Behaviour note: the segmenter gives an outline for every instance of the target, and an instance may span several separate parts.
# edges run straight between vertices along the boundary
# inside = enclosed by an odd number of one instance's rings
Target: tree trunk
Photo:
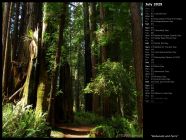
[[[28,8],[30,12],[28,13],[30,14],[28,22],[27,31],[28,32],[30,30],[34,31],[38,30],[36,39],[37,43],[36,41],[37,46],[37,50],[39,50],[38,46],[39,44],[41,49],[41,44],[42,30],[42,23],[39,21],[42,20],[42,3],[38,3],[32,2],[33,3],[29,3],[29,7]],[[39,79],[39,75],[38,62],[41,63],[38,60],[38,56],[35,56],[37,57],[33,59],[33,65],[31,73],[31,76],[29,82],[29,92],[30,104],[32,104],[34,108],[36,107],[37,93],[37,88]],[[41,29],[39,29],[40,27]]]
[[[10,22],[11,14],[12,3],[10,3],[9,5],[8,3],[7,10],[7,16],[3,21],[7,21],[5,19],[7,18],[8,20],[8,21],[4,23],[8,25],[4,25],[3,32],[5,33],[3,33],[4,35],[3,42],[4,40],[3,44],[5,45],[3,45],[5,48],[4,53],[4,57],[3,61],[4,59],[3,68],[2,83],[2,91],[3,95],[6,95],[7,94],[7,90],[8,74],[8,54],[9,50],[7,50],[11,48],[9,48],[10,28],[11,20]],[[6,28],[7,26],[7,30]]]
[[[2,57],[2,61],[3,63],[2,64],[4,65],[4,59],[6,42],[7,35],[8,31],[7,33],[9,18],[8,19],[9,16],[10,10],[11,12],[10,7],[11,3],[7,2],[5,2],[4,5],[3,15],[2,30],[2,46],[3,44],[2,49],[3,54]]]
[[[24,46],[24,42],[23,38],[26,33],[26,27],[28,18],[27,17],[27,3],[21,3],[21,6],[22,8],[20,12],[21,12],[21,16],[20,23],[21,30],[18,31],[20,32],[18,32],[20,40],[18,42],[17,51],[17,55],[16,59],[17,58],[16,60],[20,62],[21,62],[23,59],[25,63],[28,63],[28,59],[29,58],[25,57],[25,50],[26,50]],[[25,65],[23,69],[26,69],[26,67]],[[27,45],[26,47],[28,47]]]
[[[13,5],[17,6],[15,8],[15,15],[14,30],[12,40],[13,40],[12,43],[13,41],[11,48],[11,62],[16,61],[15,55],[16,57],[16,52],[18,44],[18,27],[19,15],[19,11],[20,3],[18,2]],[[11,63],[10,74],[8,82],[8,89],[11,96],[15,88],[13,71],[13,63]]]
[[[7,40],[8,44],[7,53],[6,51],[7,55],[7,65],[8,63],[7,68],[7,72],[6,70],[7,75],[6,84],[6,88],[7,96],[10,96],[11,94],[12,87],[10,86],[12,86],[11,79],[11,64],[10,66],[12,59],[12,47],[13,41],[12,37],[13,39],[12,35],[11,26],[13,24],[12,20],[14,17],[15,3],[12,3],[11,7],[10,16],[10,27],[9,31],[8,35],[9,33]]]
[[[110,112],[109,107],[110,107],[109,98],[108,96],[105,96],[102,98],[103,102],[102,100],[103,106],[103,113],[102,111],[103,116],[108,117],[110,116]],[[104,24],[105,12],[105,10],[103,6],[103,3],[100,3],[100,27],[103,28],[103,31],[106,35],[106,28]],[[101,63],[103,63],[107,61],[107,49],[106,45],[102,46],[101,47],[101,53],[100,51],[101,57]]]
[[[93,46],[96,47],[97,45],[96,32],[95,34],[96,30],[96,3],[92,3],[91,1],[90,6],[90,34],[91,46],[95,45]],[[92,59],[92,78],[95,78],[96,76],[96,65],[97,63],[96,52],[94,52],[94,49],[96,48],[91,48],[92,50],[91,61]],[[93,95],[93,100],[92,105],[93,103],[92,107],[93,105],[93,112],[98,113],[99,113],[99,109],[100,105],[99,103],[100,97],[98,95],[94,94]]]
[[[31,58],[28,66],[28,68],[26,80],[24,85],[23,96],[21,100],[22,100],[22,106],[25,106],[30,104],[30,95],[29,91],[30,93],[29,88],[30,80],[32,68],[33,66],[33,61]]]
[[[87,85],[90,81],[92,76],[92,72],[91,68],[92,70],[91,61],[91,54],[90,41],[90,37],[89,20],[89,15],[88,4],[89,3],[85,2],[83,4],[84,21],[84,32],[85,48],[85,74],[86,72],[85,77],[85,85]],[[90,111],[91,113],[92,109],[92,94],[86,94],[85,97],[85,111]]]
[[[18,39],[19,37],[18,32],[18,28],[19,14],[20,2],[15,3],[16,5],[16,6],[15,13],[16,11],[15,17],[14,28],[13,43],[13,47],[12,58],[15,62],[16,58],[16,52],[18,44]]]
[[[137,97],[137,103],[138,121],[140,129],[140,132],[142,132],[143,124],[143,89],[143,40],[142,35],[143,37],[142,26],[142,22],[140,14],[140,7],[139,3],[131,3],[130,5],[132,21],[132,36],[133,40],[134,54],[134,61],[135,71],[136,79]]]
[[[72,87],[72,83],[70,71],[70,64],[69,66],[68,62],[64,62],[64,63],[60,68],[60,77],[59,90],[63,92],[56,96],[55,103],[55,110],[56,122],[61,122],[59,121],[68,122],[72,122],[73,120],[73,102]]]
[[[38,21],[38,60],[39,64],[37,65],[37,69],[38,71],[36,73],[37,76],[35,77],[39,77],[36,79],[37,91],[37,95],[36,110],[36,114],[40,114],[46,111],[47,111],[46,104],[47,95],[46,88],[47,81],[48,77],[47,78],[47,73],[45,65],[45,46],[43,44],[42,35],[44,31],[42,25],[43,25],[42,21],[43,17],[42,10],[42,3],[38,3],[38,6],[40,10],[38,12],[38,17],[42,17],[40,19],[40,21]]]
[[[54,128],[55,124],[54,108],[55,100],[54,100],[56,93],[56,88],[58,73],[60,63],[61,51],[61,47],[63,43],[63,33],[65,26],[66,14],[67,4],[65,3],[64,2],[63,7],[61,13],[61,19],[60,17],[61,21],[59,31],[59,36],[57,49],[56,54],[56,60],[52,76],[51,86],[50,95],[50,99],[48,109],[48,115],[47,120]]]
[[[18,30],[18,27],[16,27],[18,23],[17,22],[19,21],[15,21],[14,32],[14,38],[13,36],[14,41],[13,45],[15,45],[17,46],[16,50],[13,46],[13,58],[11,71],[12,73],[12,77],[10,80],[11,85],[12,87],[12,91],[11,95],[23,86],[24,83],[26,78],[26,75],[28,67],[27,68],[28,62],[27,57],[24,56],[25,50],[23,39],[23,36],[26,32],[25,28],[26,26],[26,20],[27,22],[26,15],[26,8],[27,10],[26,4],[28,3],[19,3],[17,7],[16,8],[16,18],[19,18],[18,8],[19,7],[21,7],[20,11],[21,15],[20,24],[21,30]],[[18,96],[15,97],[18,99]],[[26,46],[27,48],[29,47],[27,46]],[[22,91],[21,89],[20,92]]]
[[[100,3],[100,27],[103,28],[103,32],[106,33],[106,29],[104,23],[105,14],[105,10],[103,6],[103,3]],[[106,46],[101,46],[101,54],[100,52],[101,56],[101,62],[104,63],[107,59],[107,50]]]
[[[27,71],[27,76],[25,84],[24,83],[23,97],[22,101],[23,105],[25,105],[32,104],[34,108],[36,104],[36,92],[37,90],[35,80],[36,82],[36,75],[37,67],[36,69],[37,63],[37,58],[36,60],[37,55],[35,51],[32,51],[31,47],[35,47],[36,51],[38,49],[37,42],[38,40],[36,38],[36,42],[33,38],[31,41],[32,42],[26,41],[24,41],[24,53],[27,54],[26,59],[24,60],[29,60],[29,63]],[[31,2],[26,4],[27,6],[27,11],[26,16],[27,22],[26,20],[27,25],[25,29],[27,34],[30,30],[37,33],[36,30],[38,26],[38,19],[42,18],[40,16],[39,18],[38,11],[41,10],[42,10],[37,3],[36,3]]]
[[[76,75],[78,76],[75,76],[75,88],[76,86],[75,90],[75,94],[76,92],[75,97],[75,104],[76,112],[79,112],[80,110],[80,104],[79,93],[80,87],[79,89],[80,84],[79,81],[80,83],[79,79],[80,75],[80,46],[78,46],[77,49],[77,74]]]

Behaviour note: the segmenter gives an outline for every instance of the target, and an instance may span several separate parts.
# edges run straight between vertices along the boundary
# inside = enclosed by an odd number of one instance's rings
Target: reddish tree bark
[[[90,41],[90,37],[89,20],[89,11],[88,7],[89,7],[87,2],[84,2],[83,5],[84,21],[84,32],[85,48],[85,85],[87,85],[90,81],[92,76],[92,72],[91,55]],[[92,94],[86,94],[85,97],[85,111],[90,111],[91,113],[92,109]]]
[[[132,2],[130,5],[131,12],[132,24],[132,37],[133,41],[134,57],[134,61],[135,71],[136,79],[137,97],[137,106],[138,118],[138,122],[140,129],[141,133],[142,132],[143,124],[143,40],[142,35],[143,37],[142,22],[140,12],[140,5],[141,4]]]

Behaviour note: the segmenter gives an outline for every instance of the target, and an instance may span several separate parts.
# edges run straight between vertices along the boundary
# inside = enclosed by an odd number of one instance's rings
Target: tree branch
[[[16,95],[18,95],[19,91],[23,89],[24,87],[24,85],[19,89],[10,97],[9,97],[8,101],[10,101],[15,98]]]

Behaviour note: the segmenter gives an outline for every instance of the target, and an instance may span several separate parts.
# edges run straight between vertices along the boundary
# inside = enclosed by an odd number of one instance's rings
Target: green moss
[[[33,62],[31,60],[28,67],[28,72],[26,80],[24,86],[23,95],[22,100],[23,106],[30,104],[29,103],[29,91],[30,77],[32,69]]]
[[[40,82],[38,86],[37,93],[37,97],[36,110],[36,114],[39,114],[43,112],[44,111],[43,106],[44,99],[45,89],[45,84],[42,82]]]

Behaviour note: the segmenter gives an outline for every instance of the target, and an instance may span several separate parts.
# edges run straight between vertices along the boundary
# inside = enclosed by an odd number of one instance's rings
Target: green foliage
[[[102,123],[104,120],[104,118],[100,116],[93,113],[87,112],[75,112],[74,117],[74,123],[80,125],[93,125]]]
[[[51,2],[53,3],[45,3],[44,8],[45,13],[44,16],[44,20],[47,24],[46,33],[45,31],[44,38],[44,43],[46,47],[46,54],[45,58],[47,63],[48,71],[49,75],[51,75],[52,71],[53,70],[55,66],[54,67],[56,56],[56,48],[58,44],[59,36],[59,30],[60,18],[62,10],[63,3],[55,3]]]
[[[25,36],[22,37],[25,42],[27,42],[31,41],[34,37],[34,32],[30,29]]]
[[[114,98],[119,97],[117,98],[122,98],[124,103],[122,104],[123,108],[124,116],[128,118],[128,119],[132,119],[133,113],[135,111],[136,101],[136,90],[134,86],[134,80],[132,79],[130,71],[128,71],[124,68],[122,64],[118,62],[112,62],[108,59],[107,61],[98,66],[97,70],[97,74],[95,78],[89,83],[87,85],[83,91],[83,93],[90,93],[97,94],[103,96],[111,96]]]
[[[100,125],[92,129],[89,135],[90,137],[103,138],[114,138],[114,136],[115,136],[113,127],[106,125]]]
[[[45,58],[47,63],[48,69],[49,74],[51,74],[52,71],[54,66],[55,58],[56,49],[58,36],[56,35],[58,35],[57,31],[53,33],[47,33],[47,31],[44,35],[44,39],[46,46],[48,46],[46,51],[46,55]],[[51,24],[51,28],[53,28],[52,26]]]
[[[108,59],[107,61],[102,64],[98,66],[97,71],[98,69],[98,73],[95,79],[90,82],[84,90],[84,93],[92,93],[100,95],[107,95],[105,96],[114,95],[120,95],[124,92],[130,92],[130,82],[128,78],[127,72],[119,62],[112,62]]]
[[[106,119],[100,116],[93,113],[85,112],[76,112],[74,117],[74,124],[79,125],[95,125],[96,127],[91,130],[89,136],[89,137],[94,138],[112,138],[123,137],[123,136],[130,137],[141,136],[143,135],[138,135],[138,125],[137,120],[136,118],[131,121],[125,118],[126,117],[114,116],[111,118]]]
[[[34,34],[35,33],[31,30],[28,31],[28,36],[29,38],[33,38]]]
[[[137,122],[135,121],[130,121],[123,117],[115,116],[117,117],[112,117],[111,120],[104,121],[103,123],[98,125],[94,128],[92,129],[90,133],[90,137],[98,137],[109,138],[126,137],[124,136],[128,137],[132,137],[137,136],[137,130],[135,126],[136,126]]]
[[[60,96],[60,95],[64,94],[62,90],[57,90],[56,95],[56,96]]]
[[[107,25],[103,24],[101,28],[99,27],[96,32],[96,34],[98,41],[98,46],[106,46],[107,45],[109,40],[109,36],[106,34],[105,29]]]
[[[57,25],[59,25],[60,19],[59,21],[62,10],[62,8],[60,8],[64,5],[62,4],[64,3],[58,2],[59,3],[53,2],[49,3],[46,3],[45,7],[46,9],[45,8],[46,12],[46,16],[45,20],[47,23],[51,23]],[[56,28],[58,27],[56,26],[55,26]]]
[[[21,105],[17,104],[18,105],[14,106],[11,104],[4,104],[3,107],[2,130],[3,130],[2,135],[4,137],[16,137],[20,138],[27,137],[47,137],[47,133],[49,129],[48,125],[47,127],[45,116],[46,118],[46,114],[44,114],[38,115],[36,118],[35,112],[36,111],[32,110],[30,105],[27,106],[23,108]]]
[[[110,120],[109,125],[111,125],[115,130],[115,132],[116,136],[120,134],[126,134],[130,135],[134,134],[136,130],[135,129],[132,122],[128,122],[130,121],[123,117],[112,117],[111,122]]]
[[[110,2],[106,3],[103,3],[106,13],[106,15],[104,19],[104,24],[108,26],[106,26],[107,28],[106,37],[103,36],[103,37],[99,39],[105,38],[103,42],[106,41],[110,45],[111,49],[111,50],[116,48],[117,47],[118,47],[120,51],[117,54],[122,62],[125,68],[126,68],[133,63],[132,59],[133,59],[132,45],[132,41],[131,28],[132,30],[131,23],[131,19],[130,12],[129,3],[124,2],[112,3],[114,2]]]

